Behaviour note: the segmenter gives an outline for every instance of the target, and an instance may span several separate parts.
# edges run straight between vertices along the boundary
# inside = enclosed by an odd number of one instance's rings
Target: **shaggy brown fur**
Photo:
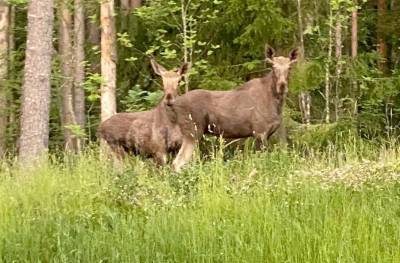
[[[167,115],[166,109],[167,105],[171,105],[178,95],[178,88],[180,80],[188,69],[188,65],[184,64],[178,71],[168,71],[152,59],[151,63],[155,72],[162,77],[163,83],[164,97],[157,107],[149,111],[129,113],[118,113],[101,123],[98,132],[99,137],[107,142],[115,156],[120,159],[128,152],[154,157],[158,164],[164,165],[167,161],[167,153],[176,150],[181,146],[182,138],[180,130],[178,126],[170,121]]]
[[[274,51],[270,48],[266,48],[266,60],[272,63],[273,69],[266,77],[255,79],[245,83],[236,89],[231,91],[217,91],[195,90],[177,98],[170,108],[169,114],[171,121],[176,122],[179,126],[183,135],[183,144],[174,162],[175,171],[179,171],[184,164],[190,160],[194,147],[195,141],[200,139],[203,134],[209,134],[226,138],[241,138],[253,136],[257,139],[259,145],[269,138],[280,126],[284,99],[288,89],[288,78],[291,65],[296,61],[298,54],[297,49],[291,52],[289,58],[285,57],[274,57]]]

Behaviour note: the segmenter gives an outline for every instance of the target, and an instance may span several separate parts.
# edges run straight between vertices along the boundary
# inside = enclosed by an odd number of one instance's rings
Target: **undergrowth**
[[[31,169],[21,168],[14,164],[2,164],[0,175],[0,262],[248,262],[400,262],[400,168],[398,144],[374,144],[357,140],[350,140],[339,147],[328,143],[323,149],[301,146],[256,153],[243,149],[226,159],[223,148],[215,146],[204,160],[197,154],[194,161],[180,174],[173,173],[170,167],[158,168],[150,161],[135,157],[128,160],[123,171],[114,169],[108,162],[99,159],[97,151],[89,151],[80,156],[51,161]]]

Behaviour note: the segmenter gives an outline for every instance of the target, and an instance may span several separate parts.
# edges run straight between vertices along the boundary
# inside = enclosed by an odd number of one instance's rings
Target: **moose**
[[[186,62],[177,70],[167,70],[153,59],[151,59],[151,64],[154,72],[162,78],[164,95],[160,103],[154,109],[147,111],[128,113],[118,113],[101,123],[98,130],[98,136],[108,144],[114,157],[121,159],[128,153],[139,154],[145,156],[153,157],[159,165],[165,165],[167,162],[167,154],[173,151],[177,151],[181,145],[182,141],[182,135],[179,128],[176,123],[172,123],[167,115],[167,107],[173,104],[175,99],[178,95],[179,83],[183,75],[187,73],[189,66]]]
[[[196,141],[200,140],[204,133],[225,138],[233,139],[249,137],[253,136],[256,140],[256,144],[260,146],[279,128],[282,120],[282,111],[286,95],[288,91],[288,81],[290,69],[298,57],[299,53],[298,49],[294,49],[289,53],[289,57],[275,56],[275,51],[267,45],[265,50],[266,62],[272,64],[272,71],[262,78],[253,79],[230,91],[216,91],[194,90],[176,98],[174,102],[168,106],[170,119],[179,126],[183,136],[182,145],[173,163],[175,171],[179,172],[184,165],[190,160],[193,153]]]

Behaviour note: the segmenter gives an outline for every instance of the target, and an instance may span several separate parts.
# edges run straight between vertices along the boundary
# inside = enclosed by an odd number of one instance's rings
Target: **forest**
[[[0,262],[335,262],[400,262],[400,30],[400,2],[396,0],[65,0],[0,0]],[[264,108],[261,131],[250,121],[255,115],[246,115],[247,106]],[[260,87],[253,83],[267,83],[268,95],[255,93]],[[220,93],[233,100],[217,100]],[[249,122],[253,125],[249,134],[245,127]],[[189,130],[187,122],[194,123],[194,130]]]

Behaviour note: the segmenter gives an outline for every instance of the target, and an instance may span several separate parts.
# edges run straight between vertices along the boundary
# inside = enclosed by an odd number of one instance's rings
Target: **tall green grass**
[[[198,158],[181,174],[175,174],[167,167],[160,170],[148,161],[133,157],[122,172],[114,170],[109,164],[99,160],[96,152],[87,153],[80,157],[70,158],[60,161],[53,161],[31,170],[19,168],[15,165],[2,165],[0,176],[0,262],[260,262],[400,262],[400,168],[398,146],[383,147],[352,141],[338,148],[332,145],[321,151],[311,149],[305,150],[276,150],[264,153],[237,152],[233,158],[223,158],[223,152],[217,149],[206,162]]]

